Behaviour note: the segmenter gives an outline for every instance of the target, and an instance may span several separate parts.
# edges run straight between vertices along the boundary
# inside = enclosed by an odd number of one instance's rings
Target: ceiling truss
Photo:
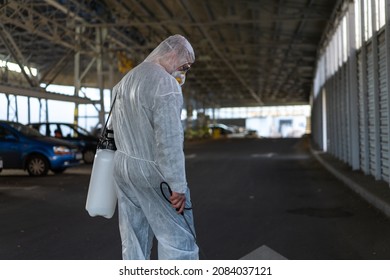
[[[124,75],[117,70],[117,56],[119,52],[125,53],[134,65],[140,63],[160,41],[173,34],[182,34],[191,42],[196,53],[196,61],[188,75],[186,85],[182,89],[205,106],[229,107],[286,104],[308,104],[312,83],[317,53],[322,34],[338,1],[334,0],[174,0],[167,1],[159,0],[7,0],[0,3],[0,58],[38,69],[40,74],[35,80],[29,73],[24,73],[26,86],[37,87],[39,83],[74,84],[75,55],[80,54],[80,69],[84,86],[98,86],[95,67],[90,67],[100,55],[102,60],[103,81],[99,86],[110,87]],[[96,39],[98,31],[106,34],[98,45]],[[11,77],[1,78],[9,84],[15,83]],[[113,77],[109,78],[110,69],[114,69]]]

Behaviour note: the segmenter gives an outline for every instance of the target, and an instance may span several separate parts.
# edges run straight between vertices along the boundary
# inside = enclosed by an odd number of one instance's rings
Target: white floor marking
[[[277,252],[265,245],[262,245],[262,246],[258,248],[241,258],[239,259],[242,260],[286,260],[288,259]]]

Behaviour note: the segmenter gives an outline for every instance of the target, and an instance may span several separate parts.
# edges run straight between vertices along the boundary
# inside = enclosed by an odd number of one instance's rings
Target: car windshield
[[[15,129],[21,133],[26,136],[43,137],[43,135],[41,134],[36,130],[22,124],[18,123],[9,123],[9,125],[13,127]]]
[[[88,131],[81,127],[75,125],[73,126],[75,130],[75,132],[76,130],[79,135],[89,136],[91,135]]]

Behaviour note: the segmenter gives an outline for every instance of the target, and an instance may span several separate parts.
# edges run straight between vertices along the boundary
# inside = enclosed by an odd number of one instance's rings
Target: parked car
[[[245,133],[244,137],[249,138],[258,138],[258,132],[256,130],[250,129],[246,129],[244,133]]]
[[[93,162],[95,155],[98,139],[97,137],[92,135],[86,130],[74,124],[64,123],[30,123],[29,126],[37,130],[42,134],[47,136],[54,137],[68,141],[78,146],[83,154],[83,158],[84,162],[89,164]]]
[[[231,128],[224,124],[210,124],[209,126],[210,134],[213,135],[213,131],[215,130],[219,130],[220,134],[220,135],[224,135],[233,134],[234,133],[234,129]]]
[[[31,176],[41,176],[46,175],[49,169],[56,173],[60,173],[69,167],[79,165],[82,159],[82,155],[77,146],[65,141],[44,136],[35,130],[25,125],[15,122],[0,121],[0,155],[3,165],[3,169],[26,169]]]

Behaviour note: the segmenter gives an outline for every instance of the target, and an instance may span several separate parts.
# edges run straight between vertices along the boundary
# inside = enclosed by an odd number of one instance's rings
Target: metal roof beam
[[[29,97],[33,97],[41,99],[47,99],[61,101],[70,102],[74,102],[80,104],[90,104],[95,103],[91,99],[68,95],[45,91],[44,89],[39,88],[35,89],[16,86],[10,85],[0,85],[0,93]]]
[[[0,36],[8,50],[19,66],[23,75],[27,81],[32,87],[36,87],[38,86],[38,82],[36,78],[34,77],[30,68],[28,65],[28,62],[20,50],[18,46],[11,35],[6,29],[4,25],[0,23]]]
[[[27,5],[21,5],[19,2],[12,2],[4,8],[0,10],[0,21],[4,24],[10,24],[25,30],[32,34],[35,34],[54,43],[70,49],[77,50],[77,46],[73,43],[76,36],[75,31],[63,25],[58,23],[54,20],[47,17],[36,11]],[[86,37],[81,38],[84,43],[92,49],[94,49],[94,42]],[[7,10],[11,10],[9,15],[7,14]]]
[[[200,25],[199,27],[201,31],[204,35],[216,54],[222,59],[225,64],[232,72],[236,78],[237,78],[244,88],[246,88],[259,105],[262,104],[261,98],[259,97],[240,75],[236,70],[234,67],[222,53],[217,46],[214,41],[211,37],[208,32],[204,27],[204,26]],[[184,7],[182,8],[188,12],[190,10],[188,6],[188,1],[178,0],[178,3]],[[196,23],[196,20],[192,17],[190,13],[189,14],[190,18],[192,18]]]
[[[204,22],[188,22],[181,20],[169,19],[171,20],[152,21],[134,22],[127,19],[120,19],[113,23],[104,22],[100,23],[86,23],[85,26],[90,27],[115,27],[113,26],[121,27],[143,27],[148,26],[155,27],[159,27],[162,25],[181,25],[185,27],[208,27],[224,25],[231,24],[243,25],[252,24],[260,24],[264,22],[264,19],[249,19],[226,18]],[[282,17],[273,17],[267,18],[267,22],[295,22],[299,21],[300,17],[294,16],[286,16]],[[325,17],[309,17],[304,19],[307,21],[325,21],[329,18]]]

